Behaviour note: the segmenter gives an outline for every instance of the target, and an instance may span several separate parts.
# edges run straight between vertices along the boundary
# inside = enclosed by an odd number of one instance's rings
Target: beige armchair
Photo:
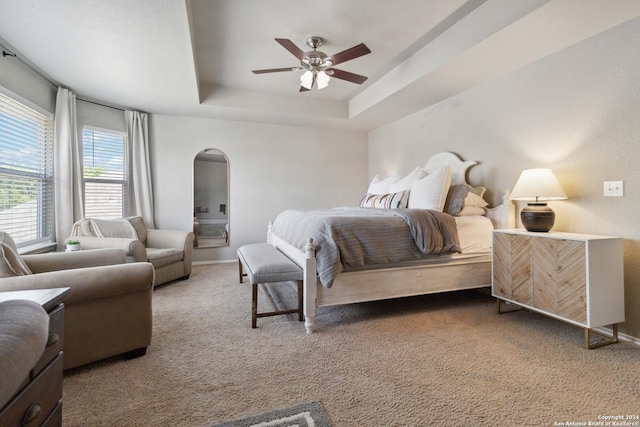
[[[155,286],[177,279],[187,279],[191,273],[192,263],[192,253],[194,238],[194,233],[190,231],[174,230],[147,229],[142,217],[130,217],[125,219],[109,219],[87,218],[75,223],[72,232],[72,238],[79,240],[82,249],[115,248],[121,249],[126,252],[128,260],[134,262],[150,262],[154,267],[156,275]]]
[[[19,256],[10,235],[0,231],[0,291],[12,291],[69,287],[70,291],[64,301],[65,305],[64,325],[65,335],[63,347],[64,355],[64,370],[113,356],[120,355],[134,357],[143,355],[151,342],[152,330],[152,297],[154,277],[154,269],[150,263],[127,263],[124,251],[117,249],[90,250],[66,253],[53,253]]]

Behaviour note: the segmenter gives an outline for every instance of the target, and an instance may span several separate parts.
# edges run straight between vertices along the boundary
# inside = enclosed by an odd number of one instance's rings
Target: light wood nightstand
[[[492,295],[498,299],[498,313],[504,313],[500,301],[506,301],[519,306],[566,322],[584,328],[585,347],[592,349],[618,341],[618,323],[624,322],[623,238],[616,237],[556,232],[531,232],[519,230],[494,230],[493,237]],[[592,329],[612,324],[612,336],[607,336]],[[591,333],[604,336],[606,340],[595,343],[591,341]]]

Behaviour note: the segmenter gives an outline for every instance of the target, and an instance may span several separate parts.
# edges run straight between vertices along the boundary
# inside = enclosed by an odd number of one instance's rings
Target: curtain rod
[[[104,107],[115,109],[121,111],[127,111],[124,109],[119,107],[115,107],[110,105],[103,104],[95,101],[92,101],[85,99],[77,97],[76,98],[77,100],[93,104]]]
[[[0,41],[0,46],[2,49],[2,54],[3,58],[8,56],[9,57],[15,58],[21,62],[37,74],[54,87],[57,88],[61,87],[61,85],[47,76],[33,65],[29,62],[12,51],[14,50],[6,46]],[[85,102],[90,103],[104,107],[115,109],[121,111],[126,111],[122,108],[121,108],[103,104],[98,102],[76,97],[76,99]]]

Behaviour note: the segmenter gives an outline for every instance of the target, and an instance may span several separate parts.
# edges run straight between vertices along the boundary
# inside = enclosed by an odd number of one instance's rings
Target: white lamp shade
[[[530,169],[523,170],[509,197],[514,200],[533,201],[541,201],[560,200],[567,199],[567,197],[553,173],[550,169]]]
[[[302,86],[310,90],[312,87],[314,74],[310,71],[305,71],[307,72],[303,73],[300,79],[301,83]]]
[[[328,86],[329,80],[330,80],[330,76],[324,71],[319,71],[317,74],[317,85],[318,89],[322,89]]]

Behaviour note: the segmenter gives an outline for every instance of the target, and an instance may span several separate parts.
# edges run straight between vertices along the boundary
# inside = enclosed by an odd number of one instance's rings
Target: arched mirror
[[[205,149],[197,154],[194,160],[194,231],[195,237],[194,248],[207,248],[229,246],[229,164],[226,155],[217,149]]]

